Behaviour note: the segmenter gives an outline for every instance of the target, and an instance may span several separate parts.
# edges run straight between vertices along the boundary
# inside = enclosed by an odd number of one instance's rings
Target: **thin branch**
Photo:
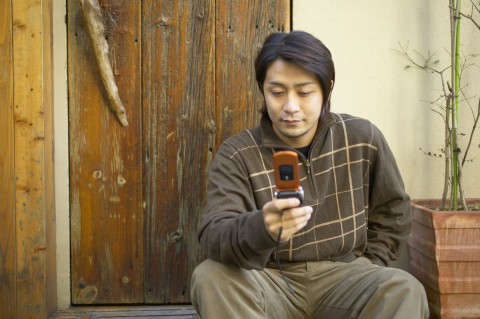
[[[463,166],[466,160],[467,156],[468,153],[471,146],[475,130],[476,130],[478,122],[479,122],[480,114],[480,97],[479,99],[477,113],[476,118],[474,115],[474,120],[473,127],[472,127],[465,153],[465,155],[463,158],[461,167],[462,166]]]
[[[471,15],[467,15],[463,13],[460,13],[460,15],[468,19],[479,29],[480,29],[480,25],[479,23],[475,21]]]
[[[476,6],[474,2],[471,0],[472,6],[472,13],[468,14],[463,14],[465,13],[460,12],[460,15],[468,19],[469,20],[480,30],[480,25],[473,17],[473,8],[475,8],[480,14],[480,9]]]
[[[434,73],[441,74],[450,68],[450,66],[448,66],[442,70],[438,70],[432,67],[431,65],[436,64],[440,61],[437,60],[431,63],[431,59],[435,56],[430,54],[430,51],[428,54],[428,58],[425,57],[417,51],[413,51],[422,58],[424,63],[422,64],[419,63],[414,60],[410,55],[408,51],[408,43],[405,48],[399,43],[401,50],[394,50],[402,55],[415,67],[424,70],[428,70]]]

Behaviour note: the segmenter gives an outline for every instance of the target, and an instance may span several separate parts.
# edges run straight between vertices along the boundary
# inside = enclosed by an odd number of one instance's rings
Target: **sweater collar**
[[[266,146],[272,148],[281,148],[286,149],[291,147],[282,141],[276,134],[273,129],[272,123],[267,114],[262,114],[260,125],[262,133],[262,143]],[[311,144],[313,144],[316,139],[325,132],[327,128],[334,124],[336,120],[332,113],[328,113],[324,118],[320,119],[320,122],[314,137]]]

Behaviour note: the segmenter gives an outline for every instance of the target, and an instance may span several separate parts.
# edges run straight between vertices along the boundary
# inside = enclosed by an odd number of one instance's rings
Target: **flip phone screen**
[[[295,197],[299,199],[302,204],[305,196],[302,187],[300,186],[298,164],[298,154],[292,151],[280,151],[273,154],[273,160],[276,185],[276,189],[275,194],[276,198],[286,198]]]

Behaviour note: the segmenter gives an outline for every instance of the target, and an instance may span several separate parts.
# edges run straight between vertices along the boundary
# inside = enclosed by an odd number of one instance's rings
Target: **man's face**
[[[297,148],[308,146],[311,142],[316,132],[322,108],[323,99],[323,95],[321,87],[315,76],[311,73],[290,62],[278,59],[268,68],[264,83],[264,96],[268,113],[273,125],[273,129],[280,139],[292,147]]]

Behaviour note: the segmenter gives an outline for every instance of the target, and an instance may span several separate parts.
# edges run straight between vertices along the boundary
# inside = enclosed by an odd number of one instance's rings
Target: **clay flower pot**
[[[480,211],[436,211],[428,207],[436,207],[437,201],[424,201],[412,201],[412,208],[413,228],[408,243],[410,258],[410,272],[425,286],[432,318],[480,318]]]

